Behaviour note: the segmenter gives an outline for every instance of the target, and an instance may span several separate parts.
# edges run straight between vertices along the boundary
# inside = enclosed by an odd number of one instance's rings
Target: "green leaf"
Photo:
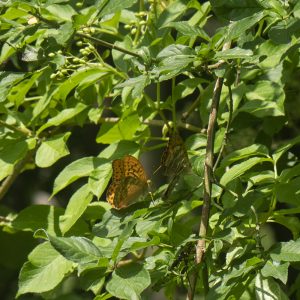
[[[49,291],[55,288],[64,278],[68,274],[72,272],[73,267],[73,263],[67,260],[56,251],[52,247],[48,242],[39,245],[30,253],[28,257],[28,261],[23,266],[20,272],[19,279],[19,288],[17,293],[17,297],[23,294],[28,293],[41,293]],[[50,274],[55,274],[55,276],[50,276]]]
[[[101,252],[97,246],[90,240],[84,237],[57,237],[48,235],[51,245],[62,255],[67,259],[80,264],[85,264],[93,262],[97,262],[103,256]]]
[[[135,113],[123,118],[117,123],[111,126],[111,124],[105,127],[106,123],[102,125],[96,139],[97,143],[108,144],[114,143],[121,140],[132,140],[136,132],[140,125],[140,121],[138,115]]]
[[[100,11],[99,17],[103,17],[102,16],[114,13],[116,13],[126,8],[128,8],[130,7],[138,1],[136,0],[117,0],[111,1],[107,0],[109,1],[105,1],[104,8],[102,8],[101,13]],[[100,4],[102,2],[101,0]]]
[[[184,45],[178,44],[172,44],[163,49],[157,56],[157,60],[162,61],[171,57],[173,57],[175,58],[179,56],[186,56],[195,55],[195,54],[194,50],[190,47]]]
[[[234,48],[225,50],[216,53],[214,57],[214,58],[218,60],[223,59],[237,59],[239,58],[243,59],[244,58],[248,58],[253,56],[253,52],[250,50],[244,49],[237,47]]]
[[[207,33],[200,27],[196,25],[197,26],[194,26],[190,25],[190,23],[186,21],[182,21],[178,22],[171,22],[163,27],[170,27],[174,28],[182,34],[186,36],[192,37],[196,37],[198,36],[202,38],[207,41],[210,39]]]
[[[101,291],[104,285],[106,277],[105,276],[106,269],[97,267],[87,271],[80,276],[80,280],[81,286],[84,290],[88,291],[92,291],[95,295],[100,294]]]
[[[190,95],[198,88],[201,83],[204,81],[198,78],[190,78],[182,81],[177,84],[174,90],[174,100],[182,99]]]
[[[16,32],[12,32],[6,43],[2,46],[0,57],[0,64],[9,59],[12,55],[16,53],[16,51],[21,49],[27,45],[35,41],[36,40],[45,33],[46,29],[37,30],[38,27],[35,26],[30,28],[22,27],[22,29],[18,26],[19,27]]]
[[[294,177],[299,176],[300,174],[300,164],[298,164],[290,168],[288,168],[283,170],[278,178],[279,181],[285,183],[286,183]]]
[[[27,76],[27,79],[23,80],[19,83],[13,86],[10,91],[9,96],[8,94],[7,99],[11,102],[16,103],[17,107],[21,105],[22,104],[24,100],[26,95],[32,86],[36,81],[43,73],[43,70],[40,70],[39,72],[33,73],[31,77]],[[30,75],[32,74],[27,74]]]
[[[262,9],[262,5],[260,5],[259,1],[255,0],[234,0],[230,1],[226,0],[210,0],[214,13],[222,19],[223,18],[229,21],[234,20],[241,19],[250,16],[254,15],[254,14]]]
[[[284,226],[290,230],[291,231],[293,235],[293,239],[295,239],[299,238],[300,230],[300,221],[298,217],[286,216],[274,216],[274,222],[275,222]],[[300,189],[296,190],[299,191],[299,190]]]
[[[224,166],[228,166],[235,162],[236,161],[250,157],[260,155],[268,157],[268,148],[264,145],[258,144],[254,144],[247,147],[237,150],[234,151],[229,154],[222,160],[221,165]]]
[[[287,295],[283,292],[279,285],[274,279],[270,278],[263,278],[259,272],[256,276],[255,282],[255,286],[256,298],[258,300],[274,299],[287,300],[289,299]]]
[[[292,147],[297,144],[300,143],[300,136],[298,136],[293,139],[292,139],[287,142],[286,142],[276,150],[272,156],[275,163],[277,163],[281,156],[286,152]]]
[[[17,84],[24,78],[25,74],[26,73],[21,73],[5,72],[1,71],[3,72],[0,72],[0,102],[1,102],[5,101],[8,93],[12,86]]]
[[[289,263],[280,264],[276,262],[268,261],[266,262],[266,263],[262,269],[261,272],[262,276],[267,277],[272,277],[280,280],[284,283],[282,284],[286,284],[288,276],[288,273]]]
[[[295,35],[299,38],[300,23],[299,19],[295,18],[289,18],[279,22],[276,25],[271,27],[268,33],[269,36],[272,41],[277,44],[286,44],[290,43],[293,35]]]
[[[295,262],[300,261],[300,239],[295,240],[297,241],[282,242],[278,244],[279,245],[270,252],[270,255],[273,261],[280,261]]]
[[[103,159],[95,157],[85,157],[73,162],[64,168],[59,174],[56,178],[54,183],[53,192],[51,196],[52,197],[67,186],[78,179],[82,177],[86,177],[89,176],[92,171],[100,165],[106,163],[107,161]]]
[[[60,216],[59,219],[59,224],[61,231],[63,235],[70,229],[81,216],[84,212],[86,209],[88,205],[92,200],[93,197],[89,189],[87,184],[85,185],[84,185],[73,194],[66,208],[64,215]]]
[[[5,140],[1,142],[0,155],[0,170],[1,168],[0,177],[0,181],[13,173],[14,165],[19,161],[24,158],[29,151],[33,149],[36,145],[36,140],[33,138],[29,138],[31,139],[26,139],[18,141],[19,140]]]
[[[141,293],[151,284],[150,276],[147,270],[143,266],[136,263],[132,263],[132,264],[118,268],[114,271],[112,275],[112,279],[108,282],[106,288],[109,293],[114,296],[121,299],[126,299],[130,300],[137,299],[141,299]]]
[[[133,238],[135,239],[130,246],[130,251],[134,251],[142,249],[153,246],[159,245],[160,241],[160,238],[157,236],[155,236],[151,239],[153,240],[147,241],[146,239],[142,238]],[[128,244],[126,243],[125,242],[124,247],[128,247]],[[126,240],[128,241],[132,242],[130,240]]]
[[[87,108],[87,107],[85,104],[81,103],[77,103],[75,107],[71,108],[65,109],[59,112],[56,116],[49,119],[48,120],[43,126],[41,126],[37,132],[37,134],[39,134],[47,128],[51,127],[52,126],[58,126],[70,120],[71,120],[77,115]]]
[[[293,42],[285,44],[277,44],[273,42],[270,40],[266,40],[264,43],[260,44],[257,53],[262,59],[262,61],[258,65],[262,68],[273,68],[279,64],[282,61],[286,54],[289,49],[294,46]]]
[[[201,177],[203,178],[204,174],[205,155],[201,155],[203,156],[196,156],[196,157],[192,162],[192,168],[195,173],[196,174]]]
[[[187,8],[185,1],[174,1],[168,5],[166,9],[163,10],[158,19],[156,24],[157,28],[162,28],[166,26],[171,22],[173,21],[185,12]]]
[[[274,102],[268,102],[260,100],[253,100],[249,102],[248,102],[242,106],[239,110],[243,112],[246,112],[252,114],[257,117],[261,118],[269,116],[274,116],[272,117],[279,116],[284,116],[284,111]]]
[[[269,159],[257,157],[252,157],[254,158],[249,158],[249,159],[241,163],[235,165],[228,170],[221,178],[220,183],[225,186],[231,181],[245,173],[248,170],[257,164],[264,162],[268,162],[266,161],[273,162]]]
[[[184,69],[195,60],[195,56],[180,55],[176,57],[170,57],[163,60],[160,67],[158,67],[155,71],[159,73],[159,80],[160,82],[171,79],[172,78],[183,72]]]
[[[191,48],[187,46],[179,44],[172,44],[162,50],[157,56],[157,60],[160,61],[159,66],[153,69],[153,73],[155,77],[160,76],[159,80],[162,81],[167,80],[175,76],[181,72],[190,64],[196,59],[195,51]]]
[[[132,97],[135,98],[141,97],[145,87],[150,84],[150,79],[148,75],[140,75],[140,76],[133,78],[131,78],[122,83],[117,85],[116,88],[131,87],[132,87]]]
[[[63,5],[56,4],[52,4],[47,6],[46,9],[47,10],[51,19],[55,19],[59,21],[70,21],[75,14],[76,16],[76,11],[68,4],[64,3]]]
[[[140,145],[132,141],[130,141],[122,140],[122,141],[112,144],[106,147],[98,156],[98,157],[105,158],[111,160],[117,159],[124,156],[128,154],[135,156],[139,154],[140,149]]]
[[[85,83],[90,82],[91,84],[95,82],[108,74],[106,69],[103,68],[105,67],[86,67],[78,70],[73,73],[67,80],[62,83],[56,91],[55,96],[55,98],[62,99],[60,100],[65,101],[68,95],[77,85]]]
[[[265,12],[259,12],[240,20],[232,22],[226,29],[227,29],[226,41],[230,41],[235,39],[239,37],[243,34],[249,29],[257,23],[265,16]]]
[[[34,232],[39,229],[42,228],[51,234],[60,235],[60,231],[57,225],[59,222],[59,216],[63,215],[64,211],[63,208],[47,205],[34,205],[26,208],[21,211],[16,218],[12,221],[12,225],[14,229],[21,230],[30,231]]]
[[[41,143],[41,144],[36,153],[35,161],[37,166],[44,168],[48,167],[52,165],[61,158],[69,154],[70,153],[67,147],[66,143],[71,134],[71,132],[65,132],[67,133],[57,135],[47,139]]]
[[[246,94],[246,98],[250,101],[248,101],[238,110],[240,111],[247,112],[255,116],[260,118],[268,116],[282,116],[285,114],[284,109],[284,104],[285,96],[284,91],[282,86],[277,83],[269,81],[259,81],[254,85],[249,85]]]
[[[297,206],[299,202],[300,198],[299,192],[300,177],[296,177],[288,182],[289,183],[280,183],[275,186],[275,190],[278,201],[282,202],[283,203],[288,203],[293,204]]]
[[[108,163],[101,164],[97,169],[93,170],[89,177],[88,184],[89,189],[99,200],[107,186],[112,174],[112,166],[111,162],[106,162]]]

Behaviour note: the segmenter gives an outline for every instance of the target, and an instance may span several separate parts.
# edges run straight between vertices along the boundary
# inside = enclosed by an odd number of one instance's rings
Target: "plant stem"
[[[215,171],[223,154],[227,141],[228,134],[231,123],[233,111],[233,100],[231,86],[228,86],[229,94],[229,102],[228,107],[229,113],[226,127],[222,143],[219,153],[213,168],[213,171]]]
[[[177,124],[176,123],[176,101],[174,100],[175,82],[175,77],[173,77],[172,80],[172,92],[171,96],[172,102],[172,119],[174,124],[174,128],[176,128]]]
[[[1,125],[13,131],[22,133],[23,134],[27,136],[32,136],[32,132],[28,129],[24,127],[25,128],[17,127],[16,127],[12,125],[8,124],[5,122],[1,120],[0,121],[0,125]]]
[[[82,33],[76,33],[77,36],[91,40],[105,47],[119,51],[132,56],[137,57],[142,59],[142,56],[137,53],[134,52],[118,46],[99,39]]]
[[[200,264],[203,260],[206,244],[205,240],[207,232],[209,216],[210,212],[211,192],[213,179],[213,164],[214,156],[213,158],[214,148],[215,125],[217,118],[218,109],[221,93],[223,82],[223,78],[218,77],[215,84],[212,99],[211,109],[209,117],[208,127],[207,132],[207,142],[205,158],[204,171],[204,184],[203,205],[202,209],[200,225],[199,230],[199,239],[197,243],[195,263]],[[194,297],[198,276],[198,271],[196,271],[193,275],[191,288],[187,295],[187,299],[191,300],[195,298]],[[223,50],[229,49],[231,44],[232,43],[228,42],[223,45]],[[200,268],[195,268],[197,270]]]
[[[189,117],[191,113],[195,111],[195,109],[199,106],[200,100],[201,95],[199,94],[197,98],[191,105],[186,112],[183,113],[181,119],[184,122]]]
[[[0,199],[1,201],[9,189],[10,187],[21,172],[26,164],[31,158],[35,150],[30,150],[32,151],[27,152],[27,154],[22,160],[17,163],[14,167],[13,173],[7,177],[6,178],[2,183],[0,187]]]
[[[205,133],[206,130],[204,130],[191,124],[185,123],[178,121],[180,122],[177,122],[176,126],[182,128],[189,130],[193,132],[200,133]],[[166,123],[164,121],[160,120],[145,120],[141,123],[148,125],[163,127]],[[100,118],[99,120],[99,123],[116,123],[120,121],[120,118],[114,117],[108,117],[104,118]]]

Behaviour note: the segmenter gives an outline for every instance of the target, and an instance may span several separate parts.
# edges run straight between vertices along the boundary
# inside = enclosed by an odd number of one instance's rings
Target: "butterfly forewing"
[[[124,176],[127,177],[134,177],[139,179],[139,181],[144,181],[146,184],[147,180],[147,176],[142,165],[139,160],[138,161],[135,157],[128,155],[126,156],[125,156],[123,160],[124,162]]]
[[[142,165],[137,159],[130,155],[126,155],[123,159],[118,159],[113,161],[113,171],[112,182],[107,191],[107,200],[114,208],[119,209],[126,207],[136,202],[142,194],[143,195],[147,189],[147,176]]]
[[[113,172],[112,180],[115,181],[120,181],[124,176],[124,164],[123,160],[119,159],[115,160],[114,160],[112,164]]]

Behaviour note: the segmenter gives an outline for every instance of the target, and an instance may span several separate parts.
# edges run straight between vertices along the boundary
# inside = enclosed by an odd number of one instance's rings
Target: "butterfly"
[[[139,160],[134,157],[130,155],[126,155],[121,159],[114,160],[112,164],[113,172],[112,178],[112,182],[109,187],[106,194],[106,198],[113,208],[118,209],[125,208],[140,200],[138,199],[147,192],[148,188],[148,178],[144,169],[142,165]]]
[[[170,134],[169,140],[166,148],[161,158],[161,166],[164,170],[164,174],[170,178],[170,182],[167,189],[164,194],[162,198],[168,198],[174,188],[180,177],[185,171],[191,168],[186,149],[183,141],[178,132],[174,128]]]

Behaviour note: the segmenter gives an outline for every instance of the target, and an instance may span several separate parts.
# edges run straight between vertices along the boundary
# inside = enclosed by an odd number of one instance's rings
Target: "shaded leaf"
[[[66,275],[72,271],[73,267],[73,263],[69,261],[59,254],[49,243],[45,242],[45,243],[39,245],[30,253],[28,257],[28,261],[23,266],[20,272],[19,279],[19,288],[17,294],[17,296],[27,293],[41,293],[49,291],[53,289],[63,280]],[[49,274],[55,274],[55,276],[49,276]]]
[[[112,275],[112,279],[108,282],[106,287],[108,292],[114,296],[118,298],[131,300],[134,299],[141,299],[141,295],[142,291],[146,289],[151,283],[150,276],[147,270],[141,265],[134,263],[118,268],[114,271]]]

